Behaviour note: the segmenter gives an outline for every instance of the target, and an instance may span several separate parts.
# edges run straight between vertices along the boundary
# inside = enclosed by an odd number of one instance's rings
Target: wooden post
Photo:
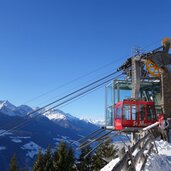
[[[128,152],[131,162],[132,170],[135,171],[136,171],[136,169],[134,161],[131,150],[130,146],[128,146]]]
[[[119,150],[119,154],[118,154],[120,161],[122,159],[125,154],[125,147],[124,147]]]
[[[163,73],[161,77],[161,86],[162,98],[162,102],[161,104],[164,110],[164,112],[167,116],[167,117],[171,118],[171,104],[170,106],[171,102],[171,89],[169,88],[171,84],[171,74],[169,73]]]

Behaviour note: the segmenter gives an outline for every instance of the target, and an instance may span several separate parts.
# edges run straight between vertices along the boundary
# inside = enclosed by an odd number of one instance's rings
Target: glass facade
[[[114,107],[114,95],[113,82],[109,84],[108,84],[105,89],[106,89],[105,92],[106,92],[105,95],[105,107],[106,111],[105,114],[106,112],[105,119],[105,126],[113,126],[113,122],[114,118],[113,119]]]

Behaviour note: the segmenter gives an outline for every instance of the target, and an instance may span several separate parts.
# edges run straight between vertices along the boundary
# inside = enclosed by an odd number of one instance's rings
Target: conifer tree
[[[103,167],[111,160],[116,157],[116,154],[118,150],[117,147],[115,147],[112,143],[112,139],[108,139],[110,140],[106,141],[98,148],[97,149],[95,152],[95,153],[93,157],[93,170],[97,171],[101,169]]]
[[[73,147],[68,147],[68,151],[67,158],[69,171],[73,171],[75,169],[73,167],[75,163],[74,152],[72,148]]]
[[[86,146],[88,147],[82,149],[81,152],[80,156],[78,161],[77,168],[79,171],[91,171],[92,169],[92,154],[91,154],[85,158],[85,155],[92,150],[90,146]]]
[[[54,153],[53,160],[53,164],[55,171],[72,171],[73,169],[74,161],[74,157],[73,150],[67,146],[67,144],[63,141],[61,141],[61,142],[57,148],[56,149]]]
[[[16,159],[16,155],[14,154],[11,159],[10,162],[9,171],[19,171],[19,169],[17,165]]]
[[[108,159],[112,159],[116,157],[116,152],[117,154],[118,148],[112,143],[112,139],[110,138],[109,140],[104,142],[100,147],[100,150],[103,158]]]
[[[29,171],[28,167],[26,165],[23,170],[24,171]]]
[[[51,150],[50,145],[49,145],[44,156],[44,162],[45,164],[44,171],[53,171],[54,170],[53,165],[52,157],[51,154]]]
[[[36,160],[33,167],[33,171],[44,171],[44,158],[42,153],[41,150],[39,150]]]

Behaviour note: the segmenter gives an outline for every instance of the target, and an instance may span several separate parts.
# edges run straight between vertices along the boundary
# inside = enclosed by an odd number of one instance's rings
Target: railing
[[[144,168],[146,161],[152,150],[156,153],[158,153],[157,147],[155,143],[155,139],[153,134],[152,129],[159,125],[158,124],[157,122],[149,127],[146,127],[141,133],[141,137],[132,147],[128,146],[128,148],[127,152],[122,152],[123,155],[120,154],[120,161],[113,167],[112,171],[137,171],[137,169],[138,168],[139,168],[138,170],[142,170]]]

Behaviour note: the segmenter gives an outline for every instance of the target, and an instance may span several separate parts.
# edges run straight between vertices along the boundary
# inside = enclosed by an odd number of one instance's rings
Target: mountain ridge
[[[32,167],[35,157],[39,149],[45,150],[49,144],[53,150],[58,143],[62,140],[66,141],[68,143],[75,149],[78,147],[78,143],[76,143],[77,140],[99,128],[98,126],[80,119],[76,117],[57,109],[52,110],[46,113],[41,112],[32,114],[34,115],[28,115],[29,112],[33,112],[32,108],[26,105],[21,105],[17,107],[13,105],[8,101],[0,101],[0,140],[1,138],[0,145],[0,170],[8,170],[9,161],[13,154],[15,153],[20,166],[24,168],[26,166]],[[22,126],[17,128],[21,123],[27,123]],[[15,127],[15,130],[6,131],[10,129]],[[38,113],[41,116],[35,117]]]

